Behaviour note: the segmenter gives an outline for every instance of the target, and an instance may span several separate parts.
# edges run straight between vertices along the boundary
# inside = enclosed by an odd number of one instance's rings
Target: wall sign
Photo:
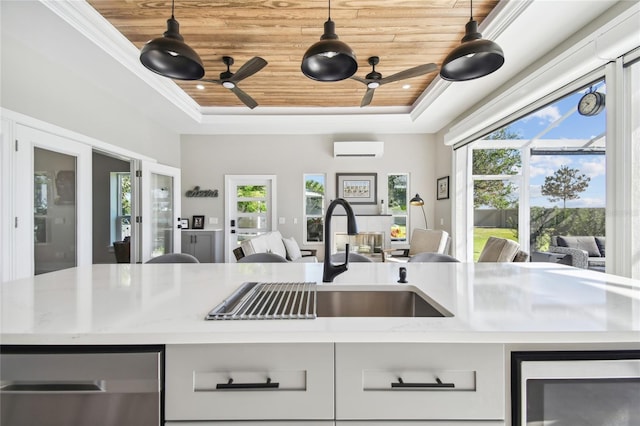
[[[201,190],[199,186],[196,186],[191,190],[186,191],[185,195],[190,198],[193,197],[218,197],[218,190],[209,190],[211,189],[205,190]]]

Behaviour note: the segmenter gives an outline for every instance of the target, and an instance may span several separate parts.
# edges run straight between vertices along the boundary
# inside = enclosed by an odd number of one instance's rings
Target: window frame
[[[464,261],[473,261],[473,232],[467,231],[473,229],[474,220],[473,201],[474,181],[479,180],[486,180],[490,175],[481,175],[477,176],[472,174],[473,154],[473,149],[484,149],[499,148],[520,149],[522,162],[522,166],[519,175],[508,175],[490,176],[494,179],[510,179],[517,178],[515,183],[519,185],[518,235],[521,247],[528,251],[530,244],[530,169],[531,157],[529,139],[515,140],[511,143],[505,144],[503,140],[481,140],[486,136],[556,102],[564,97],[595,83],[602,81],[609,87],[611,77],[606,71],[605,67],[601,67],[566,86],[548,94],[515,113],[489,124],[482,130],[454,145],[454,167],[457,171],[456,198],[452,203],[453,211],[464,212],[455,215],[453,234],[459,236],[454,245],[454,255]],[[608,122],[604,135],[609,136]],[[607,107],[605,114],[612,114]],[[463,209],[456,208],[459,204]]]
[[[391,239],[391,229],[389,229],[389,240],[392,245],[404,245],[408,244],[411,225],[409,211],[410,206],[409,202],[410,196],[410,173],[406,172],[398,172],[394,173],[387,173],[387,203],[386,207],[387,214],[391,214],[391,226],[395,225],[395,217],[405,218],[405,237],[401,239]],[[405,207],[404,214],[393,214],[390,207],[389,189],[391,176],[406,176],[406,182],[405,201],[404,199]]]

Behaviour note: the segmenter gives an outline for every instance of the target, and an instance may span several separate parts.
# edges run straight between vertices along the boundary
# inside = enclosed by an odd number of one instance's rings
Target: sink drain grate
[[[289,283],[272,283],[246,282],[228,298],[209,312],[205,318],[207,320],[223,320],[278,319],[316,319],[316,283],[309,282]]]

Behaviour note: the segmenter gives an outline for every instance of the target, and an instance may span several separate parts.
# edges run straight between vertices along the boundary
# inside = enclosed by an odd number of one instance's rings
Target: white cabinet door
[[[392,344],[338,343],[336,349],[336,420],[439,420],[444,419],[467,420],[505,420],[504,350],[501,344],[431,344],[397,343]]]
[[[168,345],[166,349],[165,400],[165,417],[167,421],[260,420],[334,420],[334,401],[333,396],[334,384],[333,343],[314,344],[252,344]]]

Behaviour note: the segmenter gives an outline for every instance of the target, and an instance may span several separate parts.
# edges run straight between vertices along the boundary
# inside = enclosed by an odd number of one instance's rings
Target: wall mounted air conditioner
[[[382,157],[384,149],[384,142],[378,141],[346,141],[344,142],[334,142],[334,157]]]

